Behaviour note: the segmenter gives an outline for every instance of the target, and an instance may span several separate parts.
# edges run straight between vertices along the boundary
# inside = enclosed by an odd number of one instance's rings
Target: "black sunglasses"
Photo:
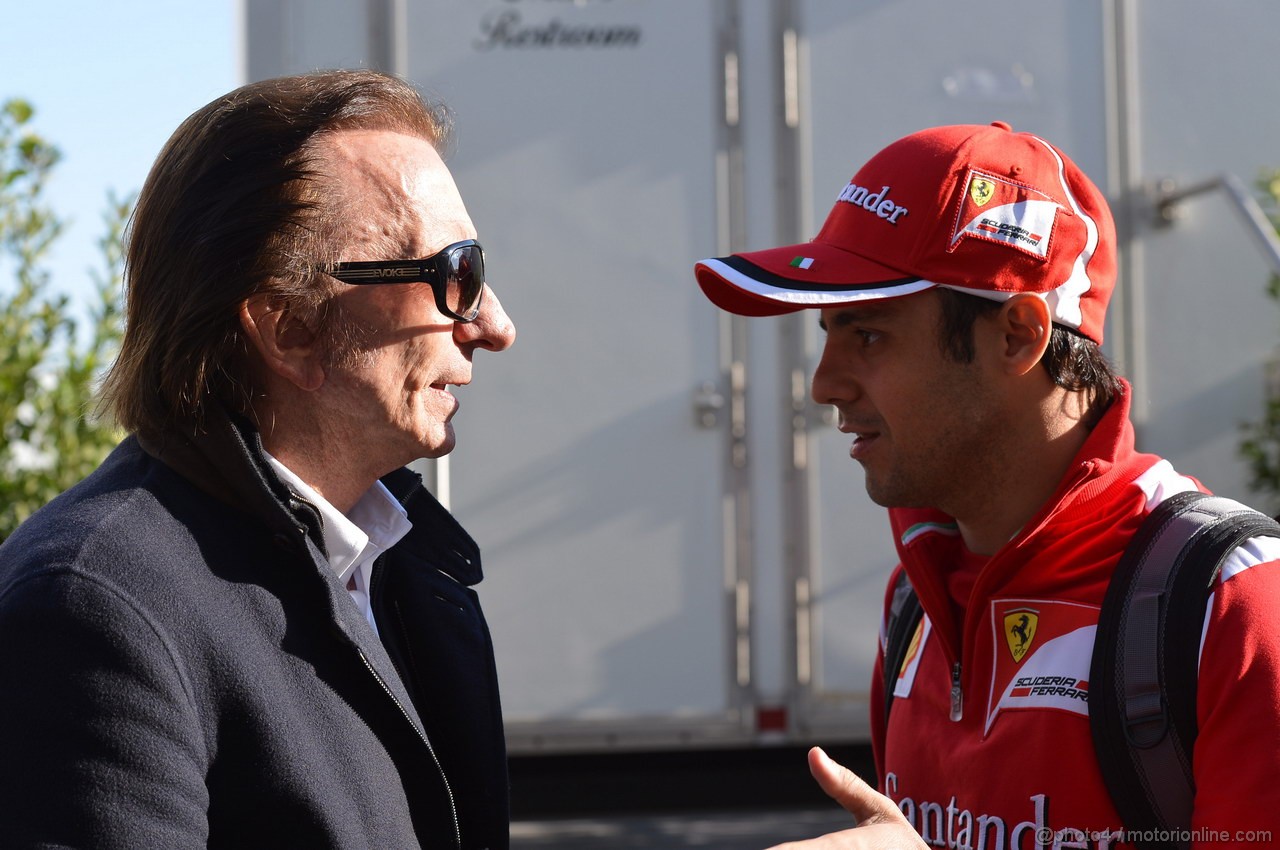
[[[324,271],[346,284],[361,285],[425,282],[431,285],[437,306],[441,312],[459,322],[470,323],[478,316],[485,288],[483,249],[477,241],[468,239],[448,245],[434,255],[423,259],[403,260],[340,262]]]

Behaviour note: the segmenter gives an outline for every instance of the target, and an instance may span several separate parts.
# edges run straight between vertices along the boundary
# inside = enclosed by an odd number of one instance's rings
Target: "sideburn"
[[[324,368],[349,368],[368,363],[377,334],[376,330],[363,323],[340,305],[336,298],[328,298],[317,315],[318,333],[324,353]]]

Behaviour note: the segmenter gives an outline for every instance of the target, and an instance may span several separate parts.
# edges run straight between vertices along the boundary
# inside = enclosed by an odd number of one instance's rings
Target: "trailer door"
[[[476,356],[475,388],[459,391],[458,443],[445,472],[452,509],[482,545],[486,578],[481,589],[493,632],[512,749],[661,745],[738,735],[745,671],[734,637],[740,587],[732,539],[736,522],[729,464],[733,395],[725,321],[691,284],[692,264],[728,239],[724,53],[726,3],[420,0],[409,5],[406,32],[408,77],[449,103],[457,113],[457,139],[448,161],[486,249],[489,280],[519,330],[510,353]]]

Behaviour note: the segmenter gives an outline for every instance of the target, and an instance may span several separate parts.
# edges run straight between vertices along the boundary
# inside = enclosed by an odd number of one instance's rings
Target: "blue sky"
[[[50,257],[51,288],[83,302],[92,287],[88,269],[101,267],[96,243],[103,233],[101,221],[109,189],[123,196],[139,189],[155,156],[174,129],[192,111],[241,83],[242,67],[239,27],[241,0],[191,0],[179,3],[154,0],[46,0],[40,2],[0,1],[5,26],[0,34],[0,101],[19,96],[35,105],[34,129],[59,147],[64,156],[48,189],[48,202],[71,223]],[[0,278],[0,292],[13,285],[9,279]]]

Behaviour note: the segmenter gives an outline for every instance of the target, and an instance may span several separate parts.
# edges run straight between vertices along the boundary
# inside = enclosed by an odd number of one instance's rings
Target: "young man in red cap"
[[[888,508],[901,562],[888,587],[905,571],[925,614],[895,681],[891,710],[886,718],[883,635],[872,692],[872,740],[883,795],[815,750],[810,765],[819,783],[857,817],[860,827],[790,847],[935,846],[978,848],[1119,846],[1129,839],[1103,780],[1089,728],[1088,683],[1099,610],[1117,562],[1146,515],[1171,495],[1201,488],[1157,456],[1135,452],[1128,384],[1115,375],[1100,351],[1106,306],[1115,284],[1115,237],[1112,216],[1100,191],[1062,152],[1041,138],[999,125],[935,127],[901,139],[874,156],[844,187],[819,235],[810,243],[702,261],[696,279],[711,300],[723,309],[753,317],[817,308],[827,340],[811,386],[815,401],[835,406],[874,501]],[[1274,782],[1280,745],[1280,633],[1263,625],[1280,602],[1280,539],[1259,536],[1233,552],[1211,592],[1199,652],[1192,834],[1179,839],[1240,841],[1247,830],[1280,832],[1280,783]]]

